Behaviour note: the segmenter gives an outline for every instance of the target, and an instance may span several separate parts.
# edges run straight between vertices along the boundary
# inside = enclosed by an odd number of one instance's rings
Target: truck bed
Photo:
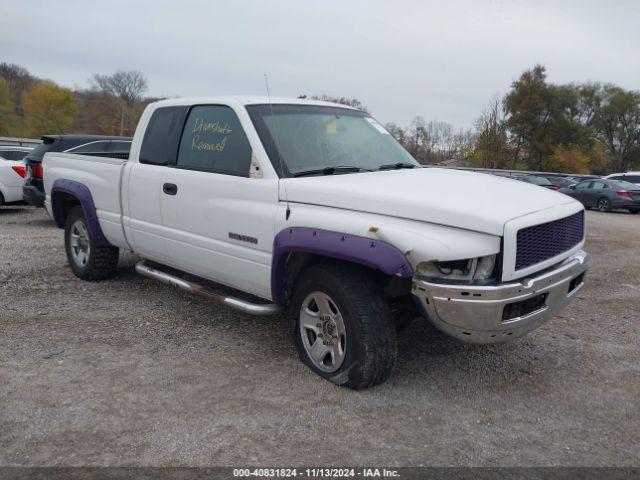
[[[54,183],[57,179],[69,179],[80,183],[89,188],[100,224],[104,235],[111,244],[126,247],[121,221],[122,213],[120,187],[122,171],[127,159],[68,153],[46,153],[43,160],[44,178],[44,189],[46,193],[45,207],[51,216],[51,190]]]

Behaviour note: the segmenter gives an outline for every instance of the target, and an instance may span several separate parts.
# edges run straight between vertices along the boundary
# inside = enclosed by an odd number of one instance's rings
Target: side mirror
[[[253,152],[251,152],[250,167],[249,177],[252,178],[263,178],[263,174],[259,164]]]
[[[575,190],[576,185],[570,185],[569,188],[573,190]]]

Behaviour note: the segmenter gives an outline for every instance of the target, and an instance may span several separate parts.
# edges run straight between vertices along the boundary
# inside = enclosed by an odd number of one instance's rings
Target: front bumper
[[[448,334],[463,341],[471,343],[493,343],[502,342],[525,334],[540,326],[565,307],[582,287],[588,263],[588,254],[581,250],[556,266],[520,280],[492,286],[456,285],[431,282],[414,276],[412,291],[427,318],[439,329]]]

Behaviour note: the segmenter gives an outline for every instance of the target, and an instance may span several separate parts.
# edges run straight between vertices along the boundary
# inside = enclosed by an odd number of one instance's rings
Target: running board
[[[252,303],[227,295],[223,293],[214,291],[200,285],[162,271],[153,268],[147,265],[145,261],[141,261],[135,265],[135,271],[142,275],[187,291],[197,296],[225,305],[242,312],[253,315],[270,315],[280,313],[281,309],[275,304],[266,304]]]

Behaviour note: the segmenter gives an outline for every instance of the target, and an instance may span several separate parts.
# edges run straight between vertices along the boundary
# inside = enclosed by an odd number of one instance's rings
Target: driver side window
[[[177,167],[186,169],[237,176],[248,177],[251,159],[251,147],[238,118],[231,107],[220,105],[198,105],[191,108],[184,127],[177,158]]]

